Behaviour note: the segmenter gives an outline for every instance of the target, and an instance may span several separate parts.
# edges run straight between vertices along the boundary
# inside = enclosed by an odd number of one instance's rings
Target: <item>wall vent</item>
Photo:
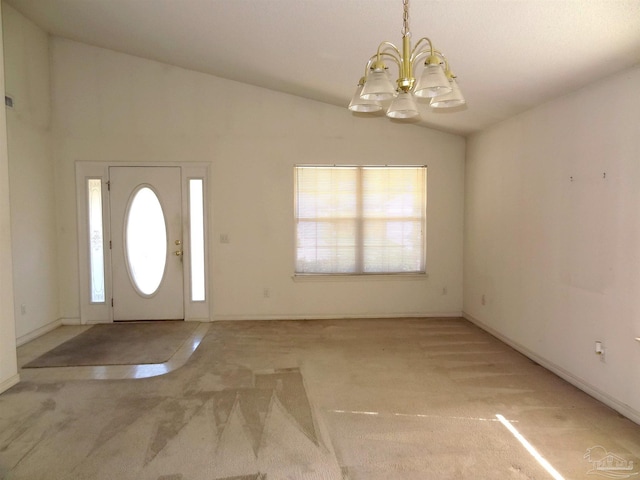
[[[14,108],[14,101],[12,97],[7,95],[5,95],[5,103],[6,107],[10,108]]]

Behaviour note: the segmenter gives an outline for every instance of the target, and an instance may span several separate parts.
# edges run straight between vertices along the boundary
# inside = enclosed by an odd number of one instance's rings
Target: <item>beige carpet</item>
[[[496,415],[503,416],[565,480],[605,478],[602,459],[615,458],[631,469],[623,473],[633,480],[640,477],[640,426],[626,419],[462,319],[387,319],[359,320],[214,322],[187,364],[169,374],[140,380],[61,380],[53,369],[36,379],[23,381],[0,396],[0,480],[545,480],[553,478]]]
[[[181,345],[191,336],[198,324],[194,322],[169,321],[159,322],[133,322],[96,325],[25,365],[24,368],[124,365],[155,364],[167,362]]]

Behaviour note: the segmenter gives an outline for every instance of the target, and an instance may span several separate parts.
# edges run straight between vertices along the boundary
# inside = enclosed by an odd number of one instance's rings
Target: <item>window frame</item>
[[[388,276],[401,277],[414,277],[427,278],[427,234],[428,230],[427,223],[428,216],[427,211],[428,201],[427,197],[428,187],[428,165],[360,165],[344,164],[340,165],[334,164],[296,164],[293,169],[294,185],[293,194],[294,210],[293,214],[294,220],[294,227],[293,278],[317,278],[344,277],[371,278]],[[298,211],[299,202],[298,187],[298,168],[353,169],[357,171],[357,186],[355,190],[357,209],[357,215],[354,220],[356,225],[355,246],[355,270],[348,272],[310,272],[298,271],[298,226],[300,219]],[[421,226],[422,227],[420,260],[421,266],[420,270],[400,271],[382,271],[378,272],[366,271],[365,262],[364,226],[367,221],[363,212],[364,197],[363,186],[363,172],[367,169],[402,169],[400,168],[421,169],[423,177],[422,183],[424,189],[421,209],[422,213]],[[394,217],[385,217],[391,220]]]

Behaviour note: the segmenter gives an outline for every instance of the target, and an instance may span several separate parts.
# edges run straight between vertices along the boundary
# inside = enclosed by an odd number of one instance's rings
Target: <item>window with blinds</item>
[[[425,273],[426,239],[426,208],[427,168],[422,166],[295,166],[296,274],[368,274]]]

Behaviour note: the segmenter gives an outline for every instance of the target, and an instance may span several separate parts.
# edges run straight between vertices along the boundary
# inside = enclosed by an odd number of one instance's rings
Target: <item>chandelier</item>
[[[354,112],[372,113],[382,109],[381,101],[392,100],[386,114],[389,118],[400,119],[411,119],[419,116],[415,97],[420,100],[430,99],[430,106],[434,108],[446,108],[459,106],[466,103],[446,58],[441,52],[435,49],[430,39],[426,37],[421,38],[412,49],[411,42],[411,33],[409,29],[409,0],[403,0],[402,51],[391,42],[384,41],[378,46],[377,53],[368,60],[364,75],[360,80],[348,108]],[[397,64],[399,74],[394,87],[384,60],[391,60]],[[424,65],[420,77],[416,80],[413,73],[424,59]]]

